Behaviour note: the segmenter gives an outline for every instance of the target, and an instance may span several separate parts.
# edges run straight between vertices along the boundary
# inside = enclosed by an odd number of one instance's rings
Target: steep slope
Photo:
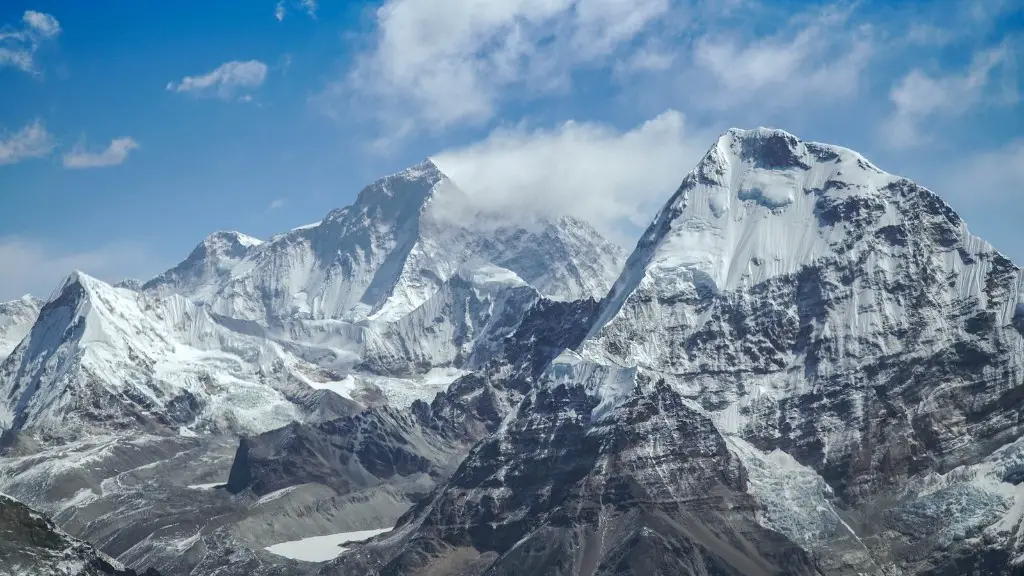
[[[493,265],[486,264],[474,267],[463,267],[447,280],[419,307],[395,322],[372,324],[364,333],[363,341],[362,366],[372,371],[382,373],[414,373],[426,367],[451,366],[469,370],[477,368],[499,355],[503,342],[515,329],[530,307],[543,297],[540,293],[511,271]]]
[[[136,571],[128,569],[96,550],[93,546],[69,536],[43,515],[0,493],[0,558],[4,559],[0,565],[0,576],[137,576]],[[143,576],[160,576],[155,570],[147,570]]]

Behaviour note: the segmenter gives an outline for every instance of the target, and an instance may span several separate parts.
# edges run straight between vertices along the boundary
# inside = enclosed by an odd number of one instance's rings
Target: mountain
[[[0,556],[4,560],[0,568],[0,576],[139,576],[134,570],[127,569],[89,544],[71,537],[55,526],[51,520],[17,501],[0,494],[0,531],[4,536],[0,543]],[[141,576],[160,576],[155,570],[148,570]]]
[[[27,294],[18,300],[0,303],[0,363],[10,355],[28,332],[35,321],[43,304],[40,300]]]
[[[724,133],[651,223],[599,310],[581,321],[587,337],[545,365],[501,425],[475,446],[449,480],[402,517],[395,530],[343,555],[322,570],[321,574],[705,574],[1017,574],[1024,570],[1024,492],[1019,491],[1024,390],[1023,272],[968,229],[938,196],[906,179],[887,174],[852,150],[804,141],[780,130],[759,129]]]
[[[766,522],[833,562],[829,568],[886,571],[898,566],[920,573],[960,573],[967,564],[1020,562],[1017,477],[1011,472],[1023,426],[1017,417],[1024,380],[1024,332],[1019,328],[1024,276],[1007,258],[970,232],[954,211],[933,193],[905,179],[886,174],[851,150],[800,141],[782,131],[727,132],[687,178],[641,239],[580,353],[595,362],[638,367],[665,375],[709,412],[751,468],[768,466],[757,492],[766,502]],[[778,476],[794,466],[821,488],[812,494],[794,493],[778,501]],[[837,511],[825,514],[802,507],[788,498],[829,502]],[[943,525],[954,508],[959,518]]]

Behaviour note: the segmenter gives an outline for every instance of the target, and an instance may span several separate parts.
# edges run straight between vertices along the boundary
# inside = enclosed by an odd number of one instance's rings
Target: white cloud
[[[438,130],[455,125],[478,123],[492,118],[499,103],[518,94],[530,97],[567,87],[572,69],[600,63],[618,51],[630,48],[634,39],[670,8],[670,0],[507,0],[500,2],[484,2],[477,0],[390,0],[376,12],[376,34],[373,49],[361,55],[346,78],[330,87],[324,96],[330,106],[349,99],[364,99],[380,111],[391,133],[398,127],[408,132],[418,129]]]
[[[199,96],[219,98],[225,100],[233,100],[239,92],[260,87],[265,81],[268,70],[267,65],[259,61],[251,60],[249,61],[235,61],[227,62],[210,72],[200,76],[187,76],[179,82],[171,82],[166,87],[168,91],[183,93],[191,93]]]
[[[908,147],[918,145],[928,140],[928,135],[921,133],[920,125],[931,118],[956,116],[969,110],[984,100],[1004,104],[1015,104],[1019,99],[1012,73],[1012,67],[1005,66],[1013,56],[1004,44],[998,48],[976,53],[966,72],[932,76],[919,69],[914,69],[894,84],[889,96],[895,109],[892,116],[883,127],[882,131],[888,145],[895,147]],[[995,73],[1001,66],[1006,73],[1001,91],[993,90],[989,87]],[[997,91],[999,98],[989,97]]]
[[[632,129],[622,132],[602,124],[569,122],[553,130],[498,129],[483,141],[465,148],[444,151],[433,157],[435,163],[469,195],[475,206],[510,214],[574,215],[590,222],[610,238],[625,244],[634,239],[638,231],[647,225],[655,212],[671,195],[714,140],[711,134],[688,134],[682,113],[670,110]]]
[[[270,202],[267,208],[268,211],[274,211],[279,209],[285,206],[288,200],[284,198],[277,198]]]
[[[12,237],[0,237],[0,270],[5,271],[0,276],[0,301],[9,300],[28,293],[45,298],[55,289],[66,276],[76,269],[109,282],[115,282],[127,277],[147,277],[155,273],[152,256],[143,246],[129,242],[115,243],[88,250],[75,251],[64,250],[34,239],[16,236]]]
[[[755,102],[759,107],[794,108],[804,107],[810,100],[849,98],[856,97],[861,77],[873,53],[870,27],[854,26],[849,20],[850,12],[831,8],[808,16],[801,16],[792,23],[791,29],[771,36],[741,39],[717,32],[700,37],[694,42],[693,59],[696,75],[690,84],[701,84],[702,78],[711,79],[710,85],[702,85],[696,104],[716,109],[726,109]]]
[[[24,23],[43,37],[50,38],[57,36],[62,31],[59,22],[52,15],[30,10],[24,13],[23,18]]]
[[[90,152],[78,146],[63,157],[63,167],[74,169],[105,167],[120,165],[127,159],[130,152],[139,147],[138,143],[130,137],[122,137],[113,140],[106,149],[98,152]]]
[[[35,67],[34,57],[40,46],[46,40],[51,39],[60,34],[61,28],[59,23],[52,15],[30,10],[23,14],[21,26],[14,26],[0,27],[0,67],[13,67],[34,75],[39,74]]]
[[[40,121],[36,120],[15,132],[5,132],[0,135],[0,165],[13,164],[28,159],[47,156],[55,146],[54,140]]]
[[[284,4],[284,0],[280,0],[275,7],[275,17],[279,22],[283,20],[286,14],[286,10]]]

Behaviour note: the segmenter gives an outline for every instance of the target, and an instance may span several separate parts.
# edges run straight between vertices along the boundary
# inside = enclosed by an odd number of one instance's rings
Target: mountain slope
[[[391,523],[412,503],[449,475],[471,444],[494,427],[522,393],[507,383],[506,355],[534,358],[533,341],[546,353],[564,347],[537,317],[591,313],[596,301],[572,302],[575,295],[605,292],[624,256],[584,223],[569,218],[522,222],[492,215],[473,216],[468,226],[451,220],[465,208],[454,185],[427,163],[367,187],[353,206],[333,212],[321,222],[261,241],[231,231],[210,235],[181,264],[145,284],[129,281],[114,286],[74,272],[45,304],[16,352],[0,364],[0,488],[48,513],[69,532],[86,537],[130,566],[156,566],[166,573],[290,574],[299,569],[262,548],[279,542]],[[227,482],[239,435],[255,447],[249,468],[254,481],[236,495],[209,487],[212,481]],[[271,449],[278,443],[306,448],[301,453],[324,459],[323,474],[313,465],[293,466],[295,453]],[[286,469],[275,493],[259,493],[258,480],[283,463]],[[479,367],[490,367],[486,377],[473,376],[448,390],[449,383]],[[545,332],[518,340],[524,322]],[[439,393],[437,408],[424,408]]]

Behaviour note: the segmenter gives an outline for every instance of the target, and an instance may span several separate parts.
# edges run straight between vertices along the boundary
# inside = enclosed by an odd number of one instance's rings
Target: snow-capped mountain
[[[962,220],[936,195],[905,179],[886,174],[852,150],[800,140],[783,131],[760,129],[725,132],[655,218],[597,313],[588,322],[588,337],[550,363],[498,429],[474,449],[449,481],[400,520],[396,530],[336,560],[322,574],[394,574],[433,570],[463,574],[499,574],[527,568],[538,573],[1018,574],[1024,565],[1024,494],[1019,490],[1024,389],[1021,270],[968,230]]]
[[[171,430],[251,433],[275,428],[305,417],[303,409],[315,387],[311,379],[318,368],[297,358],[265,338],[232,330],[220,323],[203,308],[179,296],[162,299],[110,286],[77,271],[56,291],[54,297],[43,306],[30,332],[10,357],[0,365],[0,421],[8,428],[31,431],[51,439],[72,439],[100,428],[110,431],[137,428],[151,431],[163,428]]]
[[[571,218],[520,223],[497,215],[468,212],[463,193],[429,161],[383,179],[362,190],[353,205],[331,212],[322,222],[279,234],[264,244],[238,233],[219,233],[207,239],[181,265],[145,284],[144,290],[157,294],[176,293],[208,304],[215,313],[272,326],[296,320],[394,321],[415,310],[464,264],[479,262],[507,268],[547,296],[565,299],[602,298],[620,269],[625,253],[599,236],[589,225]]]
[[[198,245],[188,257],[174,268],[139,286],[127,280],[124,287],[139,289],[158,296],[167,296],[173,294],[182,294],[198,302],[203,302],[211,298],[219,287],[230,275],[235,266],[243,260],[250,250],[263,243],[259,240],[237,232],[221,231],[211,235]]]
[[[42,306],[43,302],[33,296],[27,295],[19,299],[7,302],[0,303],[0,363],[7,357],[28,333],[36,319]]]
[[[7,427],[36,428],[53,438],[55,433],[76,434],[94,424],[125,426],[142,421],[148,426],[254,434],[308,418],[316,402],[310,394],[326,390],[365,404],[386,401],[405,407],[416,398],[429,399],[457,376],[488,361],[527,308],[543,294],[557,299],[598,298],[608,289],[624,258],[621,250],[603,239],[588,225],[572,218],[524,223],[478,213],[468,224],[453,217],[466,215],[461,191],[428,161],[365,188],[352,206],[331,212],[321,223],[283,233],[265,242],[232,231],[211,234],[179,265],[140,286],[123,282],[118,289],[79,273],[72,275],[46,305],[29,333],[27,328],[37,304],[24,298],[8,332],[13,337],[26,336],[24,345],[0,369],[0,390],[5,394],[0,419]]]

